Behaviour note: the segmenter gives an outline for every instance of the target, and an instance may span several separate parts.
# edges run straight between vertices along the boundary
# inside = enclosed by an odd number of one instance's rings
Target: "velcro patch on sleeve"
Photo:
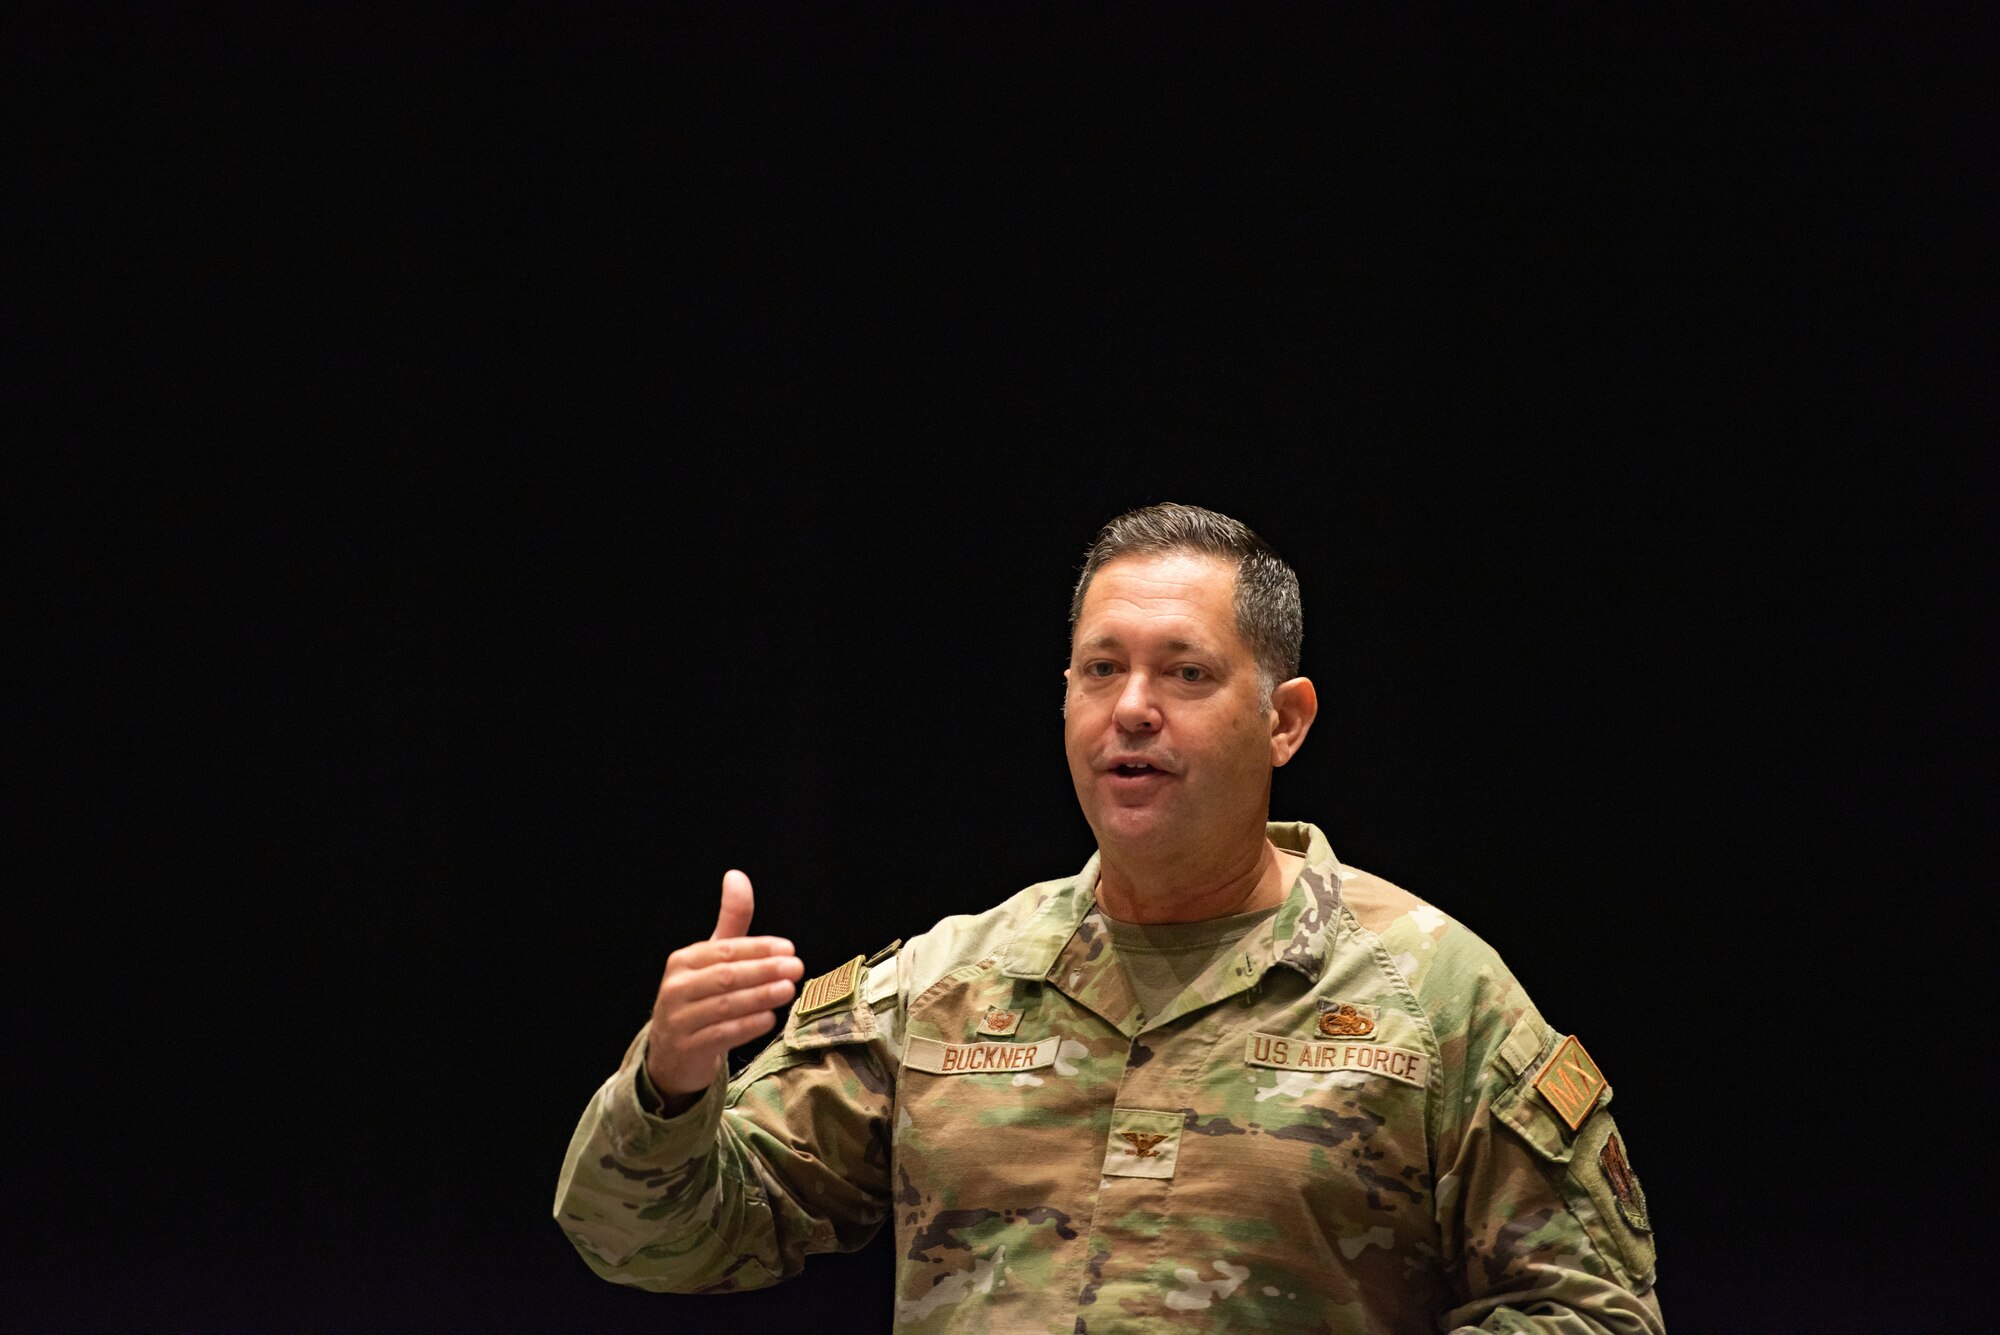
[[[1565,1038],[1532,1082],[1535,1090],[1561,1117],[1572,1132],[1580,1128],[1609,1087],[1601,1072],[1575,1036]]]
[[[863,957],[858,955],[831,972],[818,976],[806,983],[801,989],[795,1015],[802,1018],[828,1011],[844,1004],[852,1005],[863,966]]]
[[[1423,1053],[1377,1043],[1359,1042],[1320,1042],[1253,1032],[1246,1041],[1245,1062],[1250,1065],[1277,1069],[1307,1071],[1352,1071],[1381,1076],[1420,1088],[1428,1082],[1428,1056]]]
[[[867,1006],[875,1006],[896,994],[898,987],[898,970],[893,960],[877,965],[872,964],[865,967],[862,981],[859,988],[861,1001]]]
[[[1500,1047],[1498,1055],[1512,1076],[1517,1079],[1532,1070],[1546,1041],[1547,1029],[1537,1014],[1531,1010],[1518,1021]]]
[[[934,1074],[1011,1073],[1039,1069],[1053,1065],[1060,1040],[1055,1035],[1032,1044],[1002,1042],[963,1044],[949,1044],[925,1037],[911,1036],[905,1048],[904,1062],[907,1068]]]

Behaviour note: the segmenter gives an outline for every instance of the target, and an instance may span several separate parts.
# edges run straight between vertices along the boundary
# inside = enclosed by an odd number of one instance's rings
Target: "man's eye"
[[[1100,660],[1087,665],[1085,669],[1086,675],[1093,677],[1102,678],[1110,676],[1113,670],[1111,664]]]
[[[1185,682],[1192,683],[1200,681],[1205,674],[1201,668],[1192,666],[1185,666],[1175,669],[1176,675]]]

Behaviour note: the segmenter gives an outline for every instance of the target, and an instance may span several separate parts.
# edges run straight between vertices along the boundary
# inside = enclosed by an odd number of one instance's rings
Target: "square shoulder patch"
[[[800,991],[796,1012],[799,1018],[809,1017],[853,1001],[864,961],[862,956],[858,955],[836,969],[812,979]]]
[[[1582,1125],[1608,1088],[1605,1078],[1576,1037],[1572,1035],[1565,1038],[1532,1082],[1535,1090],[1555,1111],[1573,1133]]]

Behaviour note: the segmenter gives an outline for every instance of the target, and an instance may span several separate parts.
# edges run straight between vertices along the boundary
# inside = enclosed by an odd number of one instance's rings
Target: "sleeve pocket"
[[[858,1007],[804,1020],[798,1018],[795,1007],[786,1025],[761,1053],[730,1080],[725,1106],[734,1106],[747,1088],[758,1080],[797,1065],[818,1060],[820,1051],[835,1046],[872,1041],[880,1029],[877,1016],[867,1007]]]
[[[1564,1199],[1594,1245],[1629,1287],[1641,1292],[1651,1286],[1655,1277],[1656,1253],[1642,1191],[1625,1158],[1622,1138],[1608,1109],[1609,1093],[1573,1136],[1560,1119],[1544,1106],[1526,1076],[1494,1103],[1494,1113],[1540,1157],[1561,1170]]]

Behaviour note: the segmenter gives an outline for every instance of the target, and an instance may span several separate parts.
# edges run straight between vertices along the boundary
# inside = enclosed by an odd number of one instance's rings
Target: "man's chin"
[[[1114,805],[1099,811],[1094,827],[1100,843],[1114,843],[1130,851],[1142,853],[1169,845],[1180,831],[1180,826],[1167,811],[1155,804],[1125,806]]]

